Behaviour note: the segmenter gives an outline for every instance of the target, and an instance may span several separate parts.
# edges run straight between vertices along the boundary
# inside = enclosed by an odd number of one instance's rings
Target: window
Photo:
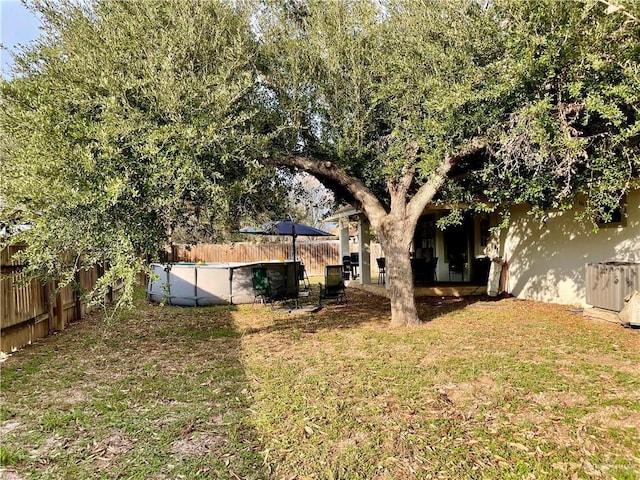
[[[619,206],[609,212],[610,214],[607,219],[599,218],[597,222],[599,228],[609,228],[622,227],[626,226],[626,195],[621,200]]]

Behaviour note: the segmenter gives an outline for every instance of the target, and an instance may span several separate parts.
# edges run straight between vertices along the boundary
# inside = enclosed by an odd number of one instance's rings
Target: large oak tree
[[[496,208],[518,202],[529,202],[536,212],[572,207],[576,195],[585,195],[587,216],[607,216],[629,189],[640,168],[639,141],[639,25],[636,16],[619,5],[605,9],[600,2],[503,0],[493,2],[392,0],[387,2],[278,2],[265,17],[261,39],[267,52],[263,81],[273,90],[283,121],[294,133],[287,144],[278,145],[272,161],[311,172],[365,213],[377,233],[385,253],[391,293],[391,325],[410,325],[418,322],[410,271],[409,248],[419,216],[431,202],[460,200],[481,209]]]
[[[277,5],[264,14],[261,39],[264,55],[264,84],[273,91],[282,124],[290,128],[291,136],[274,148],[272,163],[299,168],[316,176],[344,199],[364,212],[378,236],[387,259],[387,272],[391,293],[391,316],[393,325],[411,325],[419,322],[414,300],[409,251],[418,219],[444,184],[454,164],[473,155],[481,155],[486,147],[485,132],[493,122],[502,118],[504,87],[494,70],[500,54],[499,27],[475,1],[389,2],[383,10],[377,2],[312,2]]]

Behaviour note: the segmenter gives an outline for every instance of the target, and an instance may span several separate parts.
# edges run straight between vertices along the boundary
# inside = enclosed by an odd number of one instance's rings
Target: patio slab
[[[306,305],[304,306],[299,306],[298,308],[288,307],[274,308],[276,309],[271,310],[276,313],[283,313],[293,315],[304,315],[317,312],[321,307],[318,305]]]
[[[483,286],[462,284],[448,284],[444,283],[430,286],[424,286],[420,285],[415,287],[415,297],[422,297],[429,296],[436,297],[459,297],[477,295],[481,296],[487,294],[487,287]],[[390,291],[386,289],[385,285],[379,284],[361,284],[355,281],[346,282],[347,287],[363,290],[373,294],[385,297],[390,299]]]

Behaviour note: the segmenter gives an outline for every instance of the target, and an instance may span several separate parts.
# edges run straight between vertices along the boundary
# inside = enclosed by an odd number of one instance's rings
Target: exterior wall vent
[[[601,263],[590,263],[586,264],[586,303],[599,308],[620,312],[624,306],[624,297],[634,290],[640,290],[640,263],[622,262],[605,262]]]

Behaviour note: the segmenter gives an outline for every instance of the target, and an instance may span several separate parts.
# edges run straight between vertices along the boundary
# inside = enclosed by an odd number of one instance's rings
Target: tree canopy
[[[483,210],[526,201],[538,212],[571,207],[578,194],[587,199],[586,216],[607,215],[640,171],[638,144],[640,140],[639,2],[524,0],[436,0],[258,1],[252,2],[147,0],[139,2],[97,0],[93,2],[35,3],[45,17],[48,35],[17,57],[18,75],[2,85],[3,173],[7,179],[0,194],[15,218],[33,225],[24,235],[30,245],[26,253],[34,269],[51,273],[65,270],[57,264],[60,253],[74,251],[90,261],[108,261],[113,267],[110,281],[144,267],[138,254],[157,250],[172,229],[187,216],[211,218],[215,226],[244,214],[283,206],[281,176],[273,168],[302,170],[315,176],[338,197],[363,210],[379,237],[387,259],[393,325],[417,323],[408,252],[418,218],[431,203],[455,200]]]
[[[279,100],[280,115],[296,134],[275,151],[276,163],[291,165],[313,173],[365,213],[377,233],[387,258],[393,324],[417,323],[408,254],[418,218],[429,204],[446,201],[465,202],[473,208],[496,209],[518,202],[530,203],[536,212],[572,207],[577,194],[586,196],[588,218],[608,214],[627,190],[640,169],[638,101],[640,97],[638,53],[639,23],[620,6],[605,9],[601,2],[504,0],[492,2],[394,0],[381,2],[334,2],[276,3],[265,21],[262,38],[269,56],[265,76]]]
[[[3,128],[2,177],[3,220],[32,226],[12,239],[26,243],[25,254],[31,273],[70,280],[81,256],[85,266],[103,262],[111,267],[102,287],[123,276],[131,288],[135,272],[144,269],[143,253],[155,254],[165,244],[176,227],[206,229],[211,237],[244,215],[254,216],[267,211],[278,212],[287,194],[278,176],[253,160],[266,143],[254,66],[256,53],[246,14],[225,2],[195,1],[106,1],[93,2],[35,2],[43,18],[46,34],[16,58],[17,71],[13,79],[2,82],[2,122]]]
[[[508,120],[498,125],[491,134],[494,161],[488,163],[482,178],[488,196],[498,202],[521,202],[530,204],[539,212],[573,207],[575,197],[580,195],[588,207],[579,213],[591,220],[609,216],[640,172],[640,101],[640,21],[637,17],[640,2],[626,2],[628,9],[622,7],[623,2],[535,2],[503,1],[496,4],[506,35],[506,61],[515,86],[518,100],[509,111]]]

